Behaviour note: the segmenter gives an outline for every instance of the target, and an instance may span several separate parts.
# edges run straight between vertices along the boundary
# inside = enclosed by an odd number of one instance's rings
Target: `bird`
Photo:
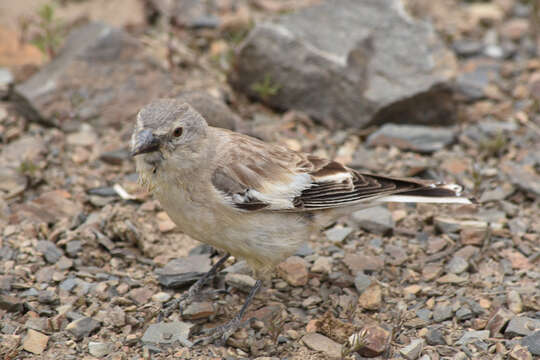
[[[338,162],[310,154],[298,152],[277,144],[267,143],[249,136],[225,129],[209,126],[205,118],[188,103],[175,99],[157,99],[145,106],[138,112],[131,140],[131,153],[135,161],[140,183],[158,199],[162,207],[182,232],[193,238],[223,251],[225,255],[182,296],[164,307],[163,314],[168,315],[172,308],[194,298],[230,255],[246,260],[257,279],[240,311],[227,323],[206,333],[211,335],[202,339],[203,343],[224,343],[240,326],[243,315],[264,281],[270,278],[277,265],[295,252],[310,235],[341,217],[354,211],[387,202],[413,202],[471,204],[471,199],[462,195],[462,187],[456,184],[447,184],[426,180],[362,173]]]

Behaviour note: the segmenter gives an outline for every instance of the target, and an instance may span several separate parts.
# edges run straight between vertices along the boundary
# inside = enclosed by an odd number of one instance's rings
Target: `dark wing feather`
[[[275,211],[310,211],[344,207],[390,195],[401,194],[424,196],[452,196],[456,194],[441,189],[439,194],[432,182],[413,179],[401,179],[360,173],[337,162],[310,155],[298,153],[280,146],[268,144],[240,134],[230,132],[226,134],[230,141],[225,151],[218,151],[220,165],[215,171],[212,177],[213,186],[236,208],[248,211],[264,210]]]
[[[359,173],[351,169],[347,169],[353,177],[352,186],[347,186],[341,183],[314,183],[312,187],[303,191],[301,195],[294,200],[297,207],[309,210],[324,209],[354,205],[356,203],[389,195],[408,192],[427,188],[425,183],[413,180],[397,179],[373,175]]]

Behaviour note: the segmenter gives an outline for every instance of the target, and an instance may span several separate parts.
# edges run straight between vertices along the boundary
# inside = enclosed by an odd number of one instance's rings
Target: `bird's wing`
[[[264,143],[252,138],[234,133],[229,133],[230,141],[219,155],[218,165],[213,173],[212,183],[227,203],[236,208],[247,211],[269,210],[274,211],[311,211],[355,205],[356,203],[374,200],[385,196],[397,194],[432,196],[456,196],[455,191],[440,188],[438,194],[422,194],[427,191],[434,192],[436,186],[426,181],[385,177],[366,174],[362,174],[339,163],[314,156],[295,152],[283,147]],[[415,195],[415,191],[422,193]]]

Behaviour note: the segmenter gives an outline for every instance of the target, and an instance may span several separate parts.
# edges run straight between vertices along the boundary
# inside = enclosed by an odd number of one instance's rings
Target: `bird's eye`
[[[173,134],[174,137],[179,137],[181,136],[183,132],[183,128],[182,127],[178,127],[174,129]]]

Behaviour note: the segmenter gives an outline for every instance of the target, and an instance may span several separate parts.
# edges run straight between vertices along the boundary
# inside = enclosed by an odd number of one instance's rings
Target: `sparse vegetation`
[[[39,169],[37,165],[32,162],[28,160],[25,160],[21,162],[18,169],[19,173],[23,174],[24,175],[32,175]]]
[[[508,140],[501,131],[492,138],[487,139],[479,143],[480,150],[486,157],[490,157],[497,156],[501,155],[503,151],[506,147],[508,143]]]
[[[39,29],[39,34],[34,38],[33,42],[40,50],[51,58],[55,56],[63,40],[63,27],[60,21],[55,16],[55,9],[53,4],[45,4],[38,10],[37,15],[39,19],[36,25]]]
[[[270,75],[271,74],[266,74],[262,81],[257,82],[252,85],[251,89],[257,93],[262,99],[266,99],[272,96],[276,95],[281,87],[281,85],[274,83]]]

